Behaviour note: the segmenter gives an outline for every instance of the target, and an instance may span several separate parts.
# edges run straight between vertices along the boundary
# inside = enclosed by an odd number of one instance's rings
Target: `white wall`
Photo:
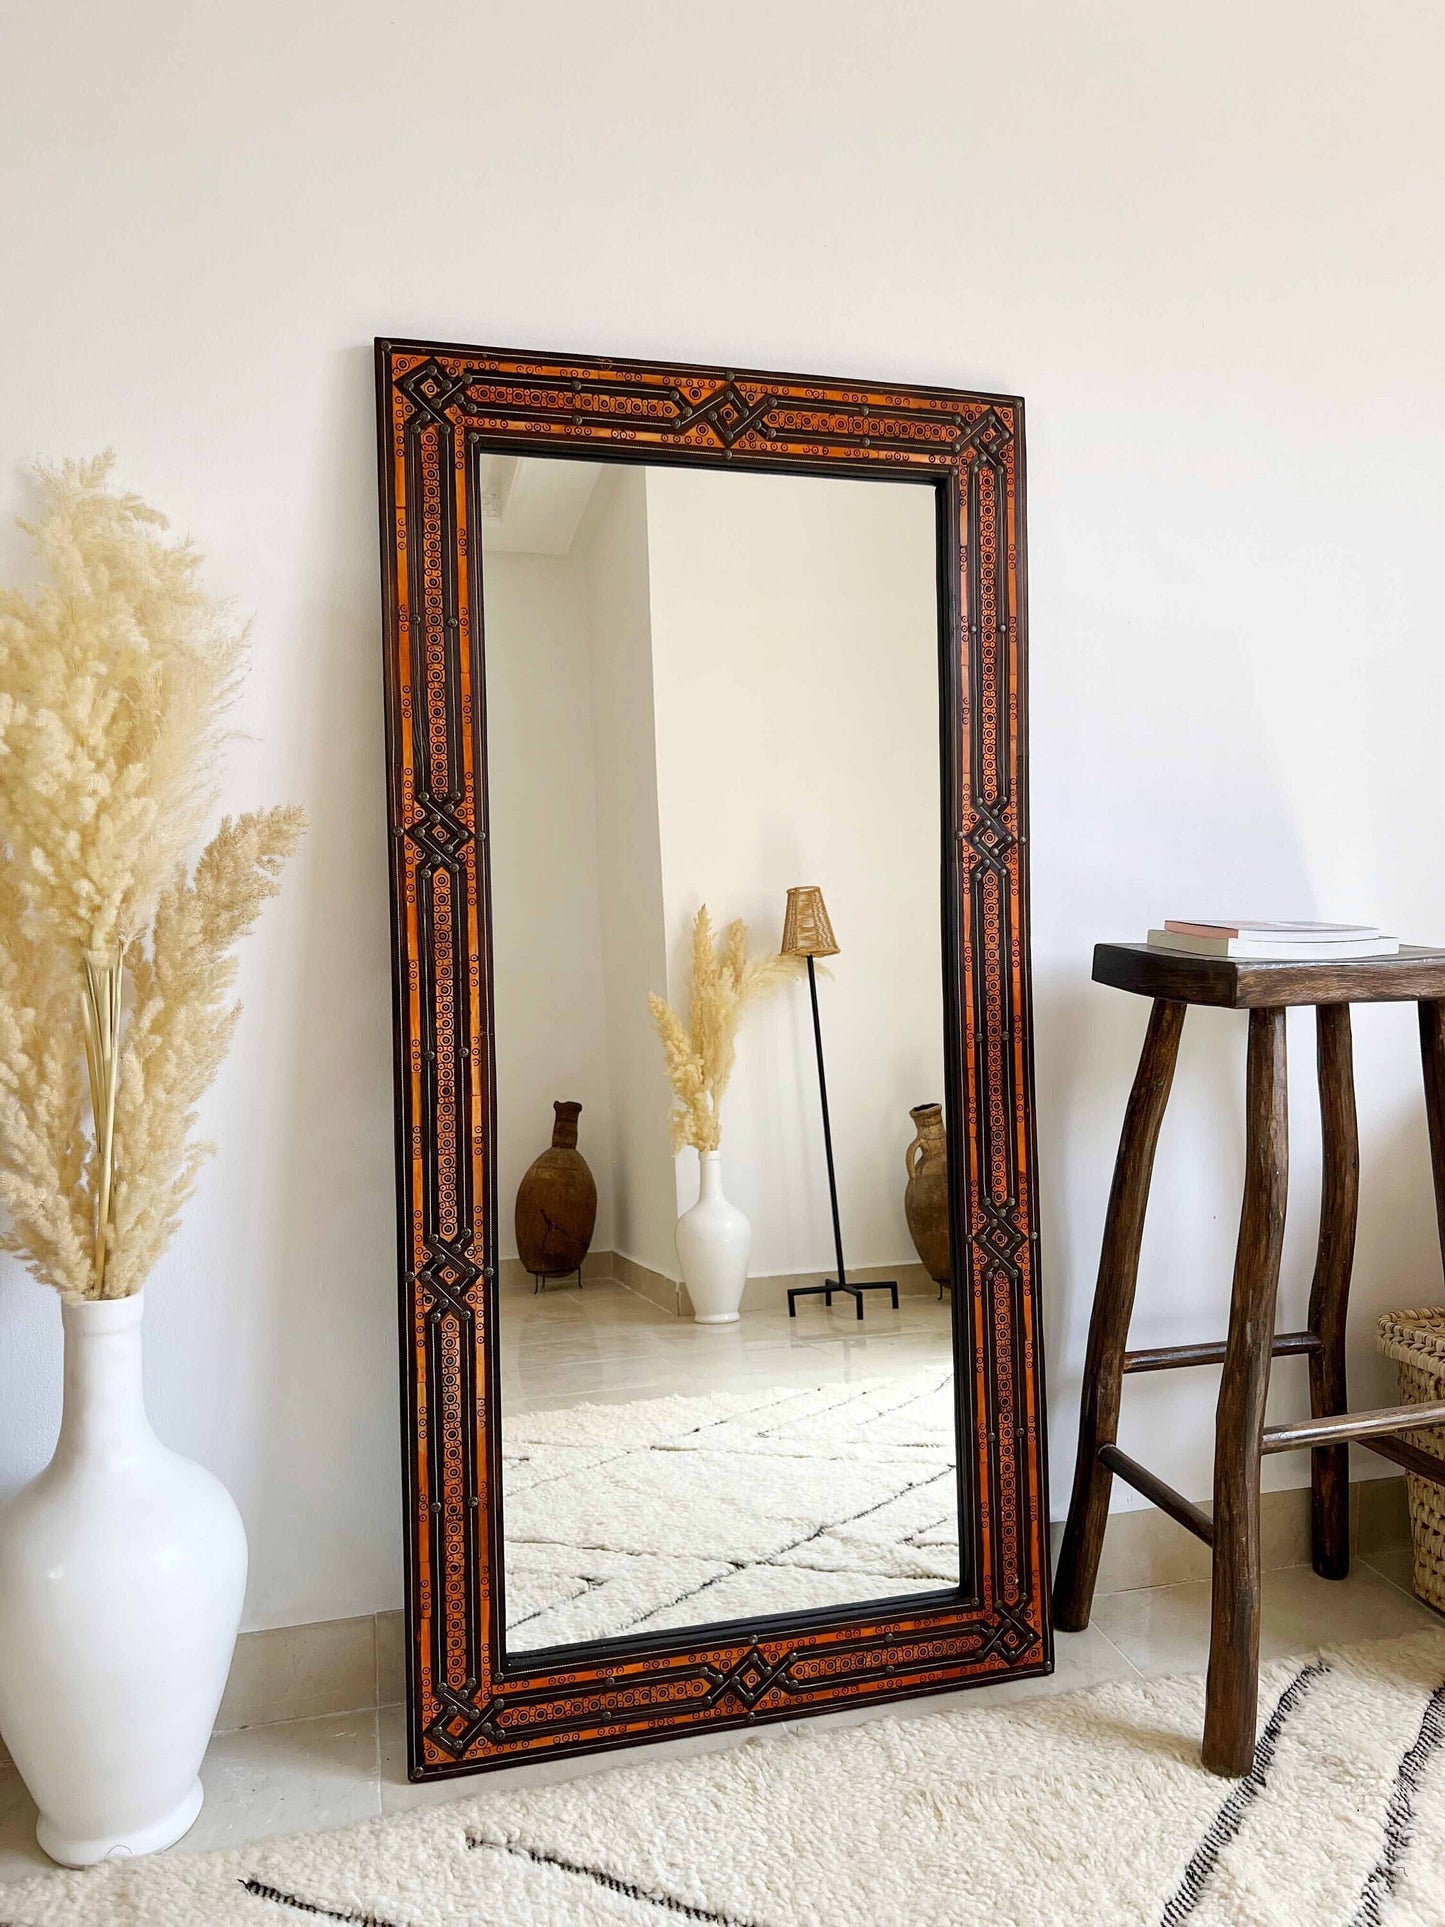
[[[1445,179],[1437,100],[1445,21],[1435,5],[1233,0],[1195,10],[1142,1],[738,0],[716,14],[645,0],[597,25],[578,0],[534,10],[437,0],[422,26],[379,4],[57,4],[6,10],[0,29],[0,256],[8,294],[0,398],[4,494],[19,507],[22,462],[115,444],[126,481],[172,511],[210,558],[210,580],[255,612],[255,665],[226,782],[230,807],[291,796],[312,808],[314,833],[243,964],[244,1028],[203,1123],[224,1146],[151,1290],[150,1396],[159,1428],[232,1484],[252,1533],[251,1625],[361,1611],[400,1599],[389,1007],[371,335],[383,331],[1006,388],[1029,397],[1034,942],[1052,1470],[1056,1510],[1067,1494],[1086,1317],[1115,1137],[1145,1017],[1141,1004],[1088,983],[1090,945],[1178,909],[1373,918],[1411,938],[1445,938],[1438,734],[1445,693],[1438,550],[1445,509],[1445,276],[1436,239]],[[1239,1183],[1242,1019],[1190,1017],[1146,1241],[1138,1327],[1143,1342],[1221,1331]],[[1378,1008],[1357,1018],[1364,1181],[1354,1348],[1360,1402],[1388,1391],[1371,1346],[1371,1311],[1441,1294],[1410,1011]],[[0,1481],[16,1483],[45,1459],[58,1407],[57,1306],[17,1274],[0,1284]],[[1209,1374],[1130,1384],[1122,1442],[1194,1495],[1208,1490]],[[1307,1027],[1296,1026],[1295,1193],[1283,1319],[1299,1322],[1316,1192]],[[1303,1368],[1280,1366],[1281,1399],[1299,1409]],[[22,546],[6,533],[0,571],[16,574]]]
[[[646,474],[664,904],[669,942],[669,994],[679,1006],[687,996],[692,918],[706,899],[716,925],[744,916],[755,953],[779,946],[787,887],[812,882],[822,887],[841,948],[819,985],[846,1261],[858,1267],[916,1262],[903,1213],[904,1151],[913,1135],[910,1106],[943,1099],[935,495],[926,488],[824,479],[654,469]],[[800,980],[745,1012],[723,1118],[724,1186],[754,1224],[753,1275],[833,1269],[834,1255],[808,988]],[[683,1209],[697,1197],[697,1159],[689,1152],[678,1160],[677,1202]]]
[[[550,1143],[557,1098],[582,1102],[578,1142],[599,1187],[593,1249],[610,1250],[613,1240],[613,1147],[596,850],[597,820],[593,743],[589,596],[576,557],[508,553],[486,549],[484,598],[497,1094],[499,1249],[503,1257],[515,1257],[514,1209],[517,1187],[531,1161]]]
[[[667,981],[654,717],[646,480],[643,469],[618,467],[601,474],[577,537],[590,624],[593,745],[596,771],[596,854],[612,1117],[613,1189],[616,1202],[613,1248],[661,1274],[675,1276],[673,1185],[667,1119],[669,1099],[646,993]]]

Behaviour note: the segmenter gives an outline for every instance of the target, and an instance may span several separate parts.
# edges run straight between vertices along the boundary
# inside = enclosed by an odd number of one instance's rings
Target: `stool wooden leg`
[[[1309,1328],[1321,1341],[1321,1349],[1310,1356],[1309,1371],[1312,1416],[1328,1416],[1347,1412],[1345,1334],[1358,1205],[1358,1147],[1349,1005],[1321,1005],[1317,1011],[1317,1060],[1322,1132],[1323,1180],[1318,1250],[1310,1297]],[[1349,1572],[1349,1447],[1344,1443],[1315,1448],[1311,1453],[1312,1561],[1315,1572],[1329,1579],[1343,1579]]]
[[[1203,1756],[1206,1768],[1236,1777],[1249,1771],[1253,1757],[1257,1705],[1260,1584],[1259,1488],[1261,1451],[1287,1193],[1286,1013],[1282,1008],[1250,1012],[1246,1104],[1246,1177],[1234,1272],[1230,1320],[1216,1420],[1211,1636]]]
[[[1112,1475],[1098,1460],[1098,1448],[1116,1440],[1124,1353],[1136,1287],[1139,1253],[1157,1139],[1171,1085],[1186,1006],[1162,999],[1153,1003],[1141,1056],[1128,1103],[1109,1197],[1084,1370],[1080,1432],[1073,1489],[1054,1590],[1054,1622],[1063,1630],[1081,1630],[1088,1624],[1105,1529]]]
[[[1445,1001],[1425,1000],[1418,1004],[1418,1013],[1429,1140],[1441,1249],[1445,1257]]]

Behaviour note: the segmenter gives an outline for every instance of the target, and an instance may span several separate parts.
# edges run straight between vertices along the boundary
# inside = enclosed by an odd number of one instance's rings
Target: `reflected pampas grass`
[[[742,919],[731,921],[717,942],[706,904],[699,909],[693,927],[688,1016],[685,1022],[661,996],[649,994],[649,1006],[663,1049],[668,1079],[676,1101],[669,1119],[674,1152],[690,1146],[703,1153],[720,1149],[720,1106],[735,1064],[737,1031],[745,1008],[797,973],[799,959],[781,954],[747,957],[748,930]]]
[[[26,528],[45,576],[31,591],[0,590],[0,1207],[0,1248],[17,1253],[35,1276],[68,1297],[124,1297],[139,1289],[170,1238],[207,1148],[192,1141],[196,1105],[223,1058],[239,1011],[226,1005],[236,969],[231,953],[271,894],[305,827],[302,811],[283,807],[224,821],[191,870],[187,856],[213,803],[224,721],[244,663],[245,629],[200,583],[201,558],[189,543],[164,540],[165,519],[136,496],[111,489],[111,457],[37,471],[43,514]]]

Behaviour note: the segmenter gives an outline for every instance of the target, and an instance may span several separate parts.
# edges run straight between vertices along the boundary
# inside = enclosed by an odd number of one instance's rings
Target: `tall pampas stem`
[[[105,1298],[106,1264],[113,1231],[112,1201],[115,1157],[115,1113],[119,1080],[123,953],[118,951],[109,956],[86,954],[84,961],[85,994],[83,1010],[85,1046],[93,1113],[96,1157],[94,1266],[95,1270],[95,1296]]]

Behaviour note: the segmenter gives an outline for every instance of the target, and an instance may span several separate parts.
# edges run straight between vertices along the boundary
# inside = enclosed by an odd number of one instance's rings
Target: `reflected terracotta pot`
[[[950,1245],[947,1142],[941,1104],[933,1103],[913,1107],[910,1112],[916,1131],[905,1155],[908,1177],[905,1198],[905,1212],[910,1234],[922,1264],[937,1284],[952,1285]]]
[[[518,1255],[525,1269],[537,1279],[579,1274],[594,1233],[598,1194],[591,1170],[577,1147],[580,1102],[556,1101],[552,1144],[530,1165],[519,1186],[515,1206],[514,1225]]]

